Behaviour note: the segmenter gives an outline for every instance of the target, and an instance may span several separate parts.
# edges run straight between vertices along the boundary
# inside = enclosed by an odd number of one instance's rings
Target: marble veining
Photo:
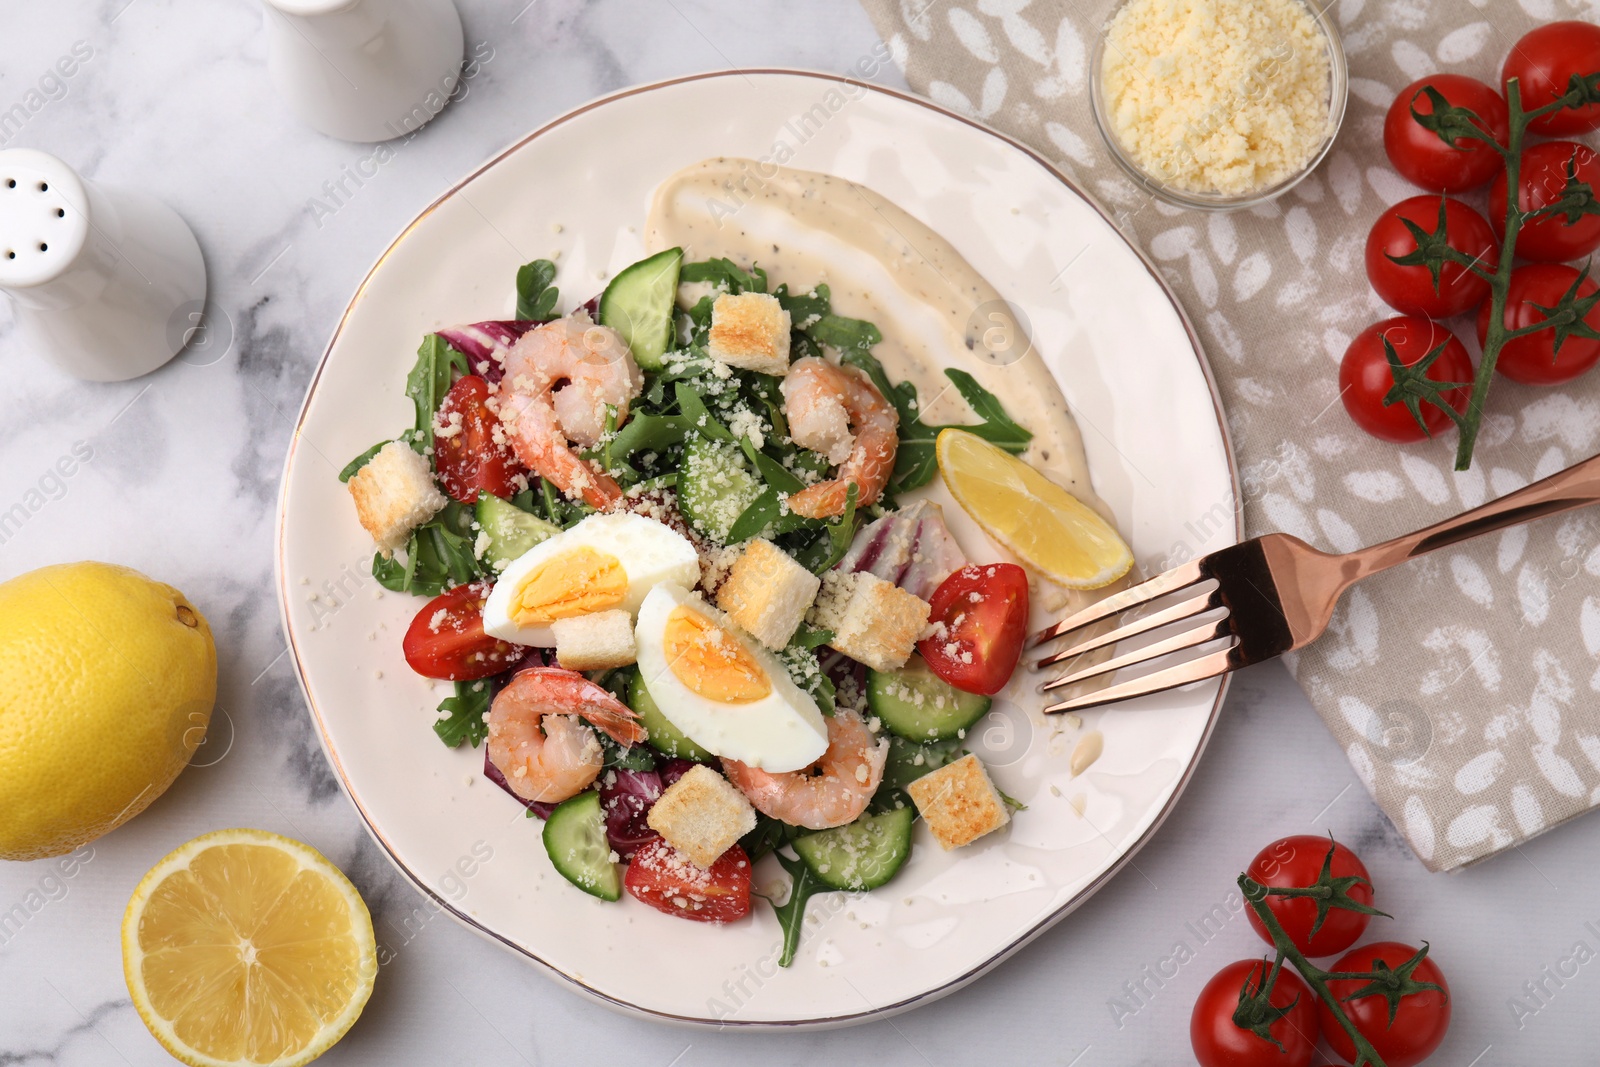
[[[66,378],[23,342],[0,305],[0,363],[10,418],[0,422],[0,515],[21,502],[27,517],[0,528],[0,579],[64,559],[95,558],[128,564],[179,586],[206,611],[216,631],[223,676],[213,737],[169,793],[129,826],[98,842],[71,879],[49,879],[49,862],[0,865],[0,1067],[170,1063],[130,1009],[121,975],[118,927],[127,898],[142,873],[167,850],[206,830],[249,824],[310,841],[349,872],[371,906],[385,958],[374,998],[353,1032],[322,1062],[352,1065],[406,1063],[561,1064],[620,1056],[639,1064],[975,1063],[1168,1064],[1188,1061],[1187,1018],[1196,992],[1218,967],[1264,948],[1235,913],[1198,944],[1186,927],[1224,902],[1254,850],[1281,834],[1331,831],[1361,851],[1395,920],[1377,920],[1372,935],[1432,942],[1457,996],[1456,1024],[1438,1062],[1493,1064],[1583,1061],[1600,979],[1584,970],[1517,1017],[1510,1002],[1574,946],[1600,917],[1588,884],[1600,823],[1584,819],[1459,876],[1428,876],[1374,806],[1284,670],[1273,664],[1237,675],[1219,728],[1185,798],[1148,848],[1108,888],[993,974],[932,1009],[846,1031],[797,1035],[725,1035],[677,1030],[611,1015],[429,908],[368,838],[319,749],[278,628],[270,555],[279,470],[305,388],[335,322],[375,255],[444,187],[527,130],[599,93],[687,71],[775,64],[844,70],[877,43],[867,19],[850,0],[736,4],[711,0],[537,0],[527,5],[460,0],[469,51],[482,47],[479,71],[435,122],[383,152],[326,139],[295,124],[268,85],[260,13],[251,3],[182,5],[172,0],[109,0],[85,5],[10,5],[0,37],[0,113],[24,98],[54,59],[83,40],[94,56],[19,126],[0,127],[0,145],[44,148],[100,181],[148,188],[183,213],[203,244],[215,308],[207,341],[144,380],[93,386]],[[1180,939],[1191,940],[1195,959],[1164,980],[1146,976]],[[79,442],[93,454],[60,486],[40,478]]]

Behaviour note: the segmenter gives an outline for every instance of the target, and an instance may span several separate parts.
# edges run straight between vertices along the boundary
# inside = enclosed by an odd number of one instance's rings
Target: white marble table
[[[146,867],[176,844],[219,826],[255,825],[311,841],[357,881],[393,954],[362,1020],[325,1061],[331,1064],[561,1064],[608,1060],[635,1065],[878,1063],[1174,1064],[1188,1061],[1187,1017],[1197,990],[1220,965],[1264,949],[1239,916],[1224,921],[1176,976],[1157,989],[1143,974],[1224,899],[1254,850],[1281,834],[1332,831],[1362,853],[1395,920],[1376,920],[1373,935],[1430,940],[1455,989],[1455,1026],[1436,1064],[1591,1063],[1600,963],[1573,963],[1575,942],[1600,950],[1600,902],[1593,890],[1600,819],[1561,828],[1514,853],[1457,876],[1428,876],[1373,805],[1285,672],[1274,664],[1240,676],[1204,761],[1177,813],[1110,887],[991,976],[930,1009],[847,1031],[791,1035],[693,1033],[619,1017],[569,994],[503,950],[430,913],[368,839],[319,750],[283,647],[271,585],[271,533],[278,476],[294,413],[335,319],[378,250],[436,193],[500,147],[571,105],[631,83],[722,66],[794,65],[844,71],[877,43],[868,21],[851,1],[604,0],[462,1],[469,47],[492,51],[465,97],[358,186],[347,177],[373,150],[327,140],[295,125],[267,86],[259,13],[250,2],[183,4],[160,0],[26,6],[12,0],[0,14],[0,113],[27,96],[58,57],[85,41],[93,56],[19,125],[0,126],[0,145],[49,149],[106,183],[146,187],[179,208],[200,236],[221,320],[207,347],[141,381],[97,387],[64,378],[18,338],[0,301],[0,368],[8,418],[0,426],[0,513],[26,501],[27,519],[0,532],[0,578],[64,559],[95,558],[129,564],[179,586],[206,610],[217,633],[223,678],[214,738],[172,790],[134,823],[94,845],[93,859],[62,881],[46,863],[0,865],[0,915],[31,899],[26,921],[0,927],[0,1066],[169,1063],[130,1008],[121,974],[118,928],[124,902]],[[64,483],[40,479],[81,441],[94,457]],[[1137,1008],[1114,1022],[1113,997]],[[1130,1002],[1125,982],[1146,987]]]

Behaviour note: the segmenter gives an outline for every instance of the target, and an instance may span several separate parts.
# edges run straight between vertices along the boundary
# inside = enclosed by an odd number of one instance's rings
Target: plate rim
[[[1236,542],[1244,536],[1238,463],[1219,390],[1203,345],[1188,314],[1148,253],[1118,228],[1100,200],[1033,147],[982,122],[911,92],[827,71],[779,66],[702,71],[629,86],[594,98],[555,117],[507,145],[457,180],[406,224],[369,267],[343,310],[307,385],[281,471],[274,536],[274,560],[281,627],[318,740],[343,793],[357,813],[369,836],[404,878],[434,906],[480,936],[537,965],[548,976],[562,981],[582,996],[624,1014],[691,1029],[796,1032],[847,1027],[907,1012],[960,990],[1010,958],[1102,890],[1153,839],[1189,785],[1214,732],[1233,675],[1223,675],[1198,744],[1172,792],[1150,825],[1110,866],[1062,906],[1049,912],[987,959],[941,985],[890,1004],[826,1018],[771,1020],[730,1020],[678,1014],[645,1007],[594,988],[450,904],[400,859],[359,800],[331,743],[322,713],[312,695],[289,615],[289,579],[285,563],[287,501],[290,469],[296,457],[309,407],[333,349],[377,270],[416,227],[466,186],[537,138],[611,102],[687,83],[727,77],[796,76],[850,86],[915,105],[997,139],[1027,156],[1100,215],[1141,263],[1177,313],[1208,388],[1226,460],[1233,497],[1233,530]]]

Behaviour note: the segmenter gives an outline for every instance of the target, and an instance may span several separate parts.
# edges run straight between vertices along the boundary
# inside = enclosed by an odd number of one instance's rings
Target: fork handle
[[[1549,477],[1473,509],[1415,532],[1350,553],[1345,557],[1347,580],[1353,581],[1441,548],[1536,519],[1600,502],[1600,454]]]

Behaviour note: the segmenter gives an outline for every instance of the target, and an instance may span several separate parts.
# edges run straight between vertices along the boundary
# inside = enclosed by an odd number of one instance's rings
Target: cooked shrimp
[[[603,688],[574,671],[545,667],[520,671],[493,701],[488,720],[487,755],[516,795],[528,801],[558,802],[576,795],[595,781],[603,766],[603,751],[595,735],[578,720],[586,720],[625,746],[644,740],[646,731],[635,721],[635,713]]]
[[[837,366],[820,357],[805,357],[795,362],[781,384],[791,438],[802,447],[818,451],[839,468],[834,479],[817,483],[786,498],[791,510],[808,518],[825,518],[841,514],[847,506],[849,484],[858,486],[857,505],[862,508],[878,501],[892,473],[898,445],[897,413],[865,373],[858,368]]]
[[[499,398],[499,417],[520,460],[570,497],[579,495],[593,507],[604,509],[621,497],[621,490],[610,476],[581,458],[576,450],[597,444],[604,431],[608,405],[615,407],[618,425],[625,420],[629,402],[641,393],[643,377],[624,341],[613,329],[596,325],[581,311],[530,330],[512,347],[505,361],[504,388]]]
[[[850,823],[863,813],[880,784],[890,745],[886,738],[876,740],[857,713],[840,708],[828,721],[829,748],[811,769],[785,773],[770,773],[727,758],[721,761],[727,777],[764,814],[790,824],[818,830]]]

